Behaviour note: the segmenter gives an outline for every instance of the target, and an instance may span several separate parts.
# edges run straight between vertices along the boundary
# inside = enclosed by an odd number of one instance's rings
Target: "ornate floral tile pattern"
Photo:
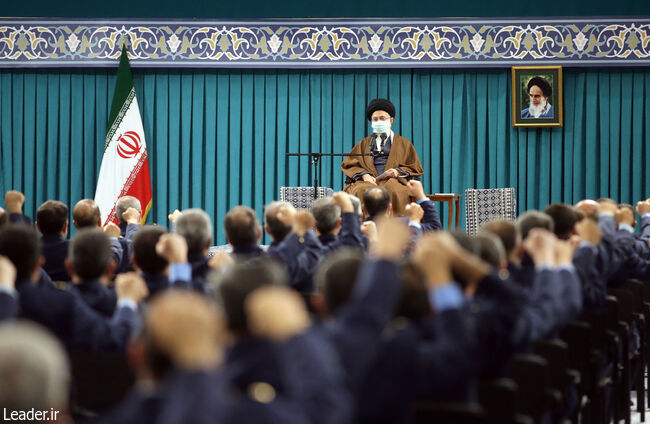
[[[646,66],[650,64],[650,18],[481,19],[405,20],[308,20],[227,21],[57,20],[25,18],[18,19],[0,19],[0,67],[23,67],[114,66],[119,57],[122,44],[127,43],[132,66],[151,67],[269,67],[273,68],[438,67],[479,67],[525,65],[604,66]]]

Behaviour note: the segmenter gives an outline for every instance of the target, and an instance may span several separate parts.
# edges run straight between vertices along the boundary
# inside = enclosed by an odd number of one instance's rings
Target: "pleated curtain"
[[[308,158],[286,158],[286,152],[347,152],[371,130],[364,116],[366,102],[375,97],[388,97],[397,107],[394,131],[413,141],[425,170],[422,180],[426,191],[463,193],[466,188],[515,187],[520,211],[544,208],[549,202],[573,202],[583,198],[610,197],[630,203],[650,195],[650,175],[645,166],[650,163],[650,70],[646,68],[624,69],[564,69],[564,128],[516,129],[511,126],[510,70],[235,70],[134,70],[134,83],[142,114],[152,173],[153,205],[148,221],[166,225],[169,211],[197,206],[206,210],[215,223],[214,244],[226,243],[222,225],[226,211],[237,204],[250,205],[262,217],[263,205],[279,197],[279,186],[311,186],[314,170]],[[26,193],[25,212],[33,217],[38,206],[47,199],[58,199],[71,206],[81,198],[94,198],[116,69],[40,71],[18,69],[0,71],[0,190],[17,189]],[[320,184],[340,190],[345,180],[340,170],[341,158],[322,158]],[[447,206],[439,206],[446,227]]]

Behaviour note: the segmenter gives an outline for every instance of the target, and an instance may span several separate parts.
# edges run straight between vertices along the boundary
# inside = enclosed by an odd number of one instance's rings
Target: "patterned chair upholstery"
[[[516,217],[516,200],[514,188],[500,188],[496,189],[466,189],[465,194],[466,218],[466,231],[468,235],[476,234],[481,226],[490,221],[498,219],[515,221]]]
[[[310,187],[280,187],[280,200],[291,203],[296,209],[310,209],[314,199],[314,187],[308,186]],[[317,192],[317,198],[329,197],[333,196],[333,189],[326,187],[318,187]]]

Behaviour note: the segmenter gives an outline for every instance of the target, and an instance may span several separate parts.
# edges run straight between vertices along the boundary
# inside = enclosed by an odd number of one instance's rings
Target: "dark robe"
[[[385,170],[396,168],[408,174],[397,178],[390,178],[377,183],[386,188],[391,194],[391,198],[394,215],[398,216],[403,215],[406,205],[411,201],[406,183],[409,177],[419,177],[424,173],[416,151],[412,143],[398,134],[394,134],[390,148],[390,152],[385,166]],[[344,191],[362,199],[366,190],[374,186],[370,183],[363,180],[357,175],[366,172],[374,177],[378,176],[372,156],[348,156],[342,161],[341,168],[345,175],[351,179],[357,178],[357,180],[345,186]],[[372,136],[368,136],[359,142],[350,152],[352,154],[369,153],[371,150]]]

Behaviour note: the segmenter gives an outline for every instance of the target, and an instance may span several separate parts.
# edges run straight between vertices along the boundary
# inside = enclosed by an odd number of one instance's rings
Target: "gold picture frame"
[[[514,127],[563,127],[563,91],[562,66],[519,66],[512,68],[512,122]]]

